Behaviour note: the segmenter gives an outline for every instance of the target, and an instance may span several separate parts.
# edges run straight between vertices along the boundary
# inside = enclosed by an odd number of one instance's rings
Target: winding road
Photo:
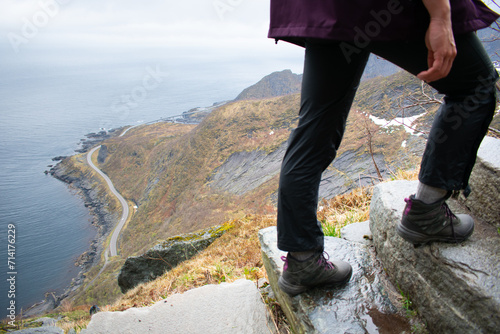
[[[104,178],[108,186],[111,191],[118,199],[122,207],[122,215],[118,224],[115,228],[112,234],[109,249],[110,256],[112,257],[117,255],[117,247],[116,247],[119,235],[127,220],[129,215],[129,207],[127,202],[120,194],[115,188],[112,182],[109,177],[93,164],[92,160],[92,156],[94,152],[98,150],[102,146],[97,146],[90,151],[87,155],[87,161],[90,166],[100,175]],[[106,258],[107,261],[107,254],[105,254]]]

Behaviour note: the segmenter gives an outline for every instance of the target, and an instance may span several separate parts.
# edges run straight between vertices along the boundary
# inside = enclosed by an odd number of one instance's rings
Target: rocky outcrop
[[[215,188],[235,194],[242,195],[257,188],[264,183],[279,173],[281,164],[286,148],[286,142],[276,150],[269,154],[262,150],[258,150],[247,152],[246,151],[234,153],[225,161],[223,165],[216,170],[210,178],[210,186]]]
[[[400,221],[405,204],[404,198],[416,191],[417,181],[397,181],[381,184],[375,187],[370,210],[370,228],[373,234],[373,241],[379,258],[393,283],[398,285],[404,293],[408,295],[420,314],[424,317],[432,333],[497,333],[500,326],[500,263],[498,255],[500,251],[500,237],[496,228],[476,218],[476,225],[474,233],[466,242],[459,244],[434,243],[418,247],[404,240],[396,234],[395,225]],[[455,203],[448,201],[455,213],[465,212],[466,208],[461,208]]]
[[[99,151],[98,155],[97,160],[99,164],[104,164],[106,159],[108,155],[108,149],[106,145],[101,145]]]
[[[143,308],[132,308],[122,312],[101,312],[94,315],[87,328],[80,332],[85,334],[110,333],[150,333],[154,334],[171,333],[207,334],[240,333],[257,334],[276,333],[275,329],[257,288],[250,280],[239,280],[233,283],[223,283],[219,285],[208,285],[188,291],[183,294],[176,294],[158,302],[152,306]]]
[[[115,129],[111,129],[107,131],[103,130],[97,133],[89,133],[85,135],[86,138],[80,140],[81,148],[74,151],[80,153],[85,153],[94,147],[100,144],[105,140],[114,137],[118,135],[122,132],[123,128],[117,128]]]
[[[118,283],[121,289],[124,293],[139,284],[153,280],[174,267],[183,261],[189,259],[208,246],[214,241],[225,233],[231,226],[229,225],[222,225],[196,232],[172,237],[159,244],[140,256],[132,257],[127,258],[118,276]]]
[[[331,289],[314,289],[292,298],[281,291],[277,285],[277,281],[282,272],[283,262],[280,258],[286,254],[277,249],[277,234],[275,226],[260,231],[259,236],[261,244],[263,260],[272,288],[277,299],[295,333],[373,333],[391,330],[395,333],[410,332],[411,326],[407,319],[398,314],[397,292],[387,279],[383,269],[375,258],[375,254],[369,240],[370,234],[367,223],[355,226],[348,232],[342,232],[357,242],[331,237],[325,237],[325,251],[333,257],[349,262],[353,268],[353,275],[349,283],[342,287]]]
[[[340,194],[349,193],[353,188],[368,186],[372,184],[374,180],[378,180],[378,176],[371,155],[367,153],[362,153],[355,151],[346,151],[335,159],[331,165],[322,175],[319,192],[320,198],[332,198]],[[389,177],[390,173],[383,155],[381,154],[374,154],[374,159],[383,178]]]
[[[475,215],[484,221],[500,229],[500,139],[496,139],[491,137],[485,137],[478,152],[478,158],[475,165],[469,182],[472,190],[470,196],[466,199],[462,197],[461,202],[471,210]]]
[[[212,187],[238,195],[242,195],[257,188],[273,177],[279,174],[282,160],[286,150],[287,143],[283,143],[279,148],[270,153],[261,150],[246,152],[238,152],[231,155],[212,175],[209,180]],[[337,195],[348,192],[354,188],[361,186],[371,185],[373,180],[378,178],[371,155],[354,151],[346,151],[337,157],[328,169],[323,173],[320,188],[320,198],[331,198]],[[374,158],[383,177],[388,177],[390,173],[382,154],[375,154]]]

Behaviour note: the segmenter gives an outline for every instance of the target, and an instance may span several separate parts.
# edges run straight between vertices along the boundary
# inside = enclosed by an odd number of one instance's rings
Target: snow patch
[[[388,120],[371,115],[368,116],[374,123],[384,128],[388,128],[392,126],[404,126],[405,131],[413,135],[419,135],[422,133],[411,128],[413,123],[420,117],[426,113],[421,114],[409,117],[398,117],[393,119],[389,121]]]

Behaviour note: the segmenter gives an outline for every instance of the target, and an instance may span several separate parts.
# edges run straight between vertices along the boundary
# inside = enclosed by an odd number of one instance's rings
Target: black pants
[[[305,251],[323,248],[323,232],[316,216],[318,201],[318,191],[322,173],[334,159],[342,139],[348,114],[370,52],[377,54],[415,75],[427,69],[427,49],[423,40],[407,42],[373,42],[365,49],[345,55],[345,42],[330,42],[308,41],[306,47],[299,122],[289,139],[288,148],[282,163],[278,196],[278,248],[284,251]],[[473,33],[455,36],[458,53],[450,73],[446,78],[430,83],[437,91],[445,95],[444,101],[434,121],[422,160],[419,180],[424,184],[448,190],[460,190],[468,188],[468,180],[481,142],[493,117],[496,104],[495,83],[498,75],[477,36]]]

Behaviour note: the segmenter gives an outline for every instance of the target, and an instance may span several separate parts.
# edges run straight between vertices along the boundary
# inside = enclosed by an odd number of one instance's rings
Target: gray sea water
[[[286,62],[262,64],[242,60],[231,62],[174,59],[138,60],[133,58],[110,61],[53,62],[48,59],[31,58],[30,61],[14,61],[0,65],[0,245],[0,297],[0,319],[7,316],[9,303],[15,300],[16,312],[44,299],[44,292],[61,293],[78,271],[74,264],[78,256],[87,249],[96,231],[91,225],[91,218],[81,199],[63,183],[43,173],[54,163],[51,159],[56,156],[72,155],[86,133],[99,131],[102,126],[106,129],[156,120],[162,117],[176,115],[195,107],[210,106],[215,102],[233,99],[242,90],[269,73],[286,68]],[[15,229],[15,243],[8,243],[11,238]],[[15,281],[6,281],[14,275]]]

